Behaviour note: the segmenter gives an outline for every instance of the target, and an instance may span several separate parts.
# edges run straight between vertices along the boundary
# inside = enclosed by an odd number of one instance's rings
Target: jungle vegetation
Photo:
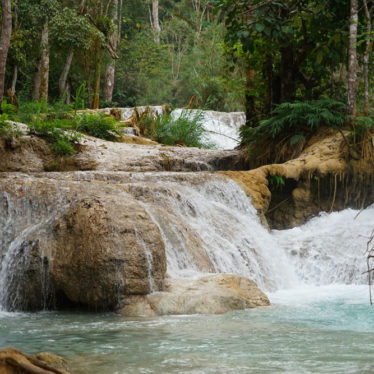
[[[371,58],[373,43],[372,18],[374,2],[369,0],[129,0],[1,0],[0,101],[6,96],[7,103],[19,107],[30,102],[76,104],[78,90],[84,85],[84,97],[79,96],[85,108],[166,104],[175,107],[184,107],[225,111],[245,110],[247,121],[242,133],[244,144],[285,135],[291,146],[296,145],[315,129],[323,125],[341,128],[346,126],[353,134],[355,140],[371,129],[373,123],[370,102],[372,98],[373,63]]]

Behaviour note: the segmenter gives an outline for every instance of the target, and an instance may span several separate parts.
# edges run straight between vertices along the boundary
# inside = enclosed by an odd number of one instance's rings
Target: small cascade
[[[188,179],[183,183],[166,182],[141,184],[132,184],[130,190],[134,195],[141,199],[147,211],[158,225],[162,234],[167,254],[167,268],[168,275],[173,278],[180,278],[196,276],[206,273],[232,273],[246,276],[254,280],[264,289],[274,289],[291,286],[294,280],[292,268],[288,265],[286,256],[273,238],[261,224],[256,212],[243,190],[234,182],[218,177],[202,183],[189,184]]]
[[[136,239],[140,246],[140,247],[144,249],[145,258],[147,270],[147,277],[149,284],[150,293],[152,293],[156,291],[157,290],[154,281],[152,273],[153,269],[153,257],[151,252],[143,239],[138,233],[135,227],[134,230]]]
[[[146,218],[158,226],[165,247],[168,277],[178,279],[198,277],[211,273],[231,273],[245,276],[255,281],[260,288],[268,292],[303,285],[319,286],[339,283],[352,284],[366,284],[366,262],[365,253],[366,243],[373,228],[374,216],[374,205],[359,213],[350,209],[330,214],[322,214],[302,226],[289,230],[270,232],[262,226],[256,211],[244,191],[233,181],[223,176],[204,173],[101,173],[81,172],[68,174],[55,174],[49,190],[47,177],[29,188],[25,183],[19,196],[9,191],[0,193],[0,310],[24,309],[23,295],[33,295],[32,306],[43,308],[50,304],[49,261],[53,247],[48,240],[57,219],[75,202],[83,182],[103,186],[101,179],[110,185],[110,194],[127,199],[131,193],[132,204],[140,204]],[[140,269],[147,288],[147,279],[150,292],[157,291],[160,275],[156,276],[160,260],[156,258],[158,248],[147,248],[154,242],[148,242],[134,227],[134,232],[140,253]],[[118,268],[118,300],[121,299],[125,281],[122,272],[122,263],[115,264]],[[65,185],[57,178],[66,178],[70,181]],[[41,186],[47,190],[41,195]]]
[[[366,244],[373,229],[374,221],[374,204],[361,212],[356,210],[348,209],[330,214],[324,213],[301,226],[290,230],[274,231],[272,235],[279,243],[287,255],[300,280],[309,285],[327,285],[336,283],[353,284],[367,284],[366,265]]]
[[[11,310],[30,309],[25,303],[25,299],[33,299],[33,303],[42,309],[48,308],[52,302],[49,275],[49,264],[46,256],[39,249],[39,241],[44,239],[46,235],[45,229],[55,220],[58,211],[64,209],[66,203],[58,195],[49,195],[48,198],[52,201],[33,199],[34,190],[20,189],[20,198],[15,198],[5,191],[0,192],[0,310]],[[25,298],[26,293],[33,296]]]
[[[129,190],[142,201],[144,207],[159,227],[166,247],[168,276],[172,278],[186,278],[208,273],[232,273],[246,276],[256,281],[260,288],[270,291],[285,288],[291,288],[301,284],[322,285],[337,283],[366,283],[366,275],[361,274],[366,270],[365,248],[374,220],[374,206],[362,211],[347,210],[330,214],[324,213],[300,227],[288,230],[268,232],[260,223],[257,213],[244,192],[235,182],[218,177],[196,180],[185,175],[184,180],[162,179],[153,178],[141,179],[141,183],[131,183]]]

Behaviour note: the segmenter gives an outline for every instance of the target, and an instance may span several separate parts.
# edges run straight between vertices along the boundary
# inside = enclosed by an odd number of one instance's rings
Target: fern
[[[288,103],[283,103],[276,107],[269,118],[260,122],[260,125],[255,128],[243,128],[241,134],[243,144],[252,145],[262,141],[280,138],[289,137],[291,146],[295,145],[305,138],[306,133],[312,133],[320,127],[325,126],[334,128],[338,128],[344,125],[345,121],[345,104],[341,102],[329,99],[320,99],[311,101]]]

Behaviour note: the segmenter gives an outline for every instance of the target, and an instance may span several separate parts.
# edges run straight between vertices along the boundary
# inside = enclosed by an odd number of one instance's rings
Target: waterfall
[[[197,277],[209,273],[231,273],[245,276],[253,280],[265,291],[271,291],[294,287],[301,284],[312,285],[325,285],[337,283],[354,284],[366,284],[366,276],[362,274],[366,269],[365,247],[374,223],[374,205],[359,213],[350,209],[329,214],[324,213],[295,229],[270,232],[262,226],[255,209],[244,191],[233,181],[222,176],[205,173],[173,173],[79,172],[48,174],[48,178],[24,180],[20,181],[20,195],[4,192],[0,192],[0,309],[16,309],[22,306],[22,293],[31,292],[41,301],[33,304],[46,306],[48,296],[48,256],[39,250],[39,242],[47,238],[53,224],[79,195],[78,188],[82,188],[81,183],[100,183],[104,180],[125,197],[129,194],[141,205],[159,229],[165,246],[168,277],[179,279]],[[134,227],[138,244],[145,262],[150,290],[156,289],[152,275],[155,269],[152,254],[144,240]],[[49,183],[53,186],[52,193],[39,194],[39,189]],[[28,286],[29,276],[33,277],[35,284]],[[42,248],[50,248],[44,241]]]
[[[220,177],[201,183],[179,183],[162,181],[150,184],[136,183],[130,185],[130,191],[142,201],[145,208],[159,227],[166,247],[168,276],[174,278],[183,278],[197,276],[207,273],[233,273],[246,276],[254,280],[264,289],[276,289],[284,287],[290,287],[295,280],[294,272],[289,265],[285,254],[276,241],[261,224],[256,211],[245,193],[235,182]]]
[[[366,283],[366,276],[362,274],[366,269],[365,249],[367,240],[373,228],[374,216],[374,205],[359,213],[350,209],[329,214],[325,213],[294,229],[269,232],[262,226],[254,208],[242,189],[233,181],[217,178],[198,183],[187,179],[184,183],[162,180],[144,183],[144,179],[130,185],[130,191],[141,199],[145,208],[159,227],[166,247],[168,276],[174,278],[185,278],[213,272],[239,274],[251,278],[264,290],[271,291],[276,289],[289,288],[302,284],[319,285],[338,283]]]
[[[298,279],[308,285],[326,285],[335,283],[354,284],[362,284],[367,283],[366,266],[366,244],[374,227],[374,204],[361,212],[356,210],[348,209],[340,212],[324,213],[301,226],[290,230],[274,231],[272,235],[280,244],[296,272]]]

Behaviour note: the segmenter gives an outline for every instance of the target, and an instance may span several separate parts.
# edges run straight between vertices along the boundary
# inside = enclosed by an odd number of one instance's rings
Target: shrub
[[[116,126],[116,120],[111,117],[107,115],[101,114],[82,114],[76,116],[77,126],[77,131],[83,132],[92,136],[108,140],[114,140],[116,135],[122,135],[119,131]]]
[[[59,127],[59,120],[51,121],[42,121],[39,119],[35,119],[28,125],[31,133],[38,136],[43,138],[51,144],[53,152],[58,155],[72,155],[75,153],[74,144],[78,142],[80,135],[73,130],[69,130],[65,131]]]
[[[345,123],[345,104],[334,100],[326,99],[316,100],[303,102],[285,103],[281,104],[274,109],[269,119],[261,121],[259,126],[252,128],[246,127],[242,129],[242,142],[246,144],[252,144],[258,141],[266,138],[275,139],[279,136],[283,137],[288,136],[290,141],[290,145],[294,145],[305,138],[305,134],[309,132],[313,132],[323,125],[334,128],[342,127]]]
[[[182,145],[192,147],[211,148],[212,146],[204,141],[204,136],[206,132],[202,124],[203,118],[203,113],[200,111],[194,112],[190,112],[183,110],[178,118],[176,118],[170,114],[155,117],[151,114],[140,119],[141,123],[142,131],[145,135],[165,145]]]
[[[260,122],[259,126],[252,128],[244,126],[241,130],[242,145],[248,146],[251,159],[255,161],[251,166],[252,168],[265,163],[283,162],[288,159],[295,157],[300,153],[307,139],[316,132],[317,129],[323,126],[339,129],[344,126],[346,118],[345,113],[345,104],[341,102],[329,99],[321,99],[311,101],[288,103],[284,103],[277,106],[271,114],[271,117]]]
[[[17,109],[14,105],[10,104],[8,104],[5,98],[4,98],[1,104],[1,109],[2,113],[7,115],[11,118],[12,118],[16,115],[17,111]]]
[[[12,131],[12,126],[8,121],[8,115],[4,113],[0,115],[0,135],[9,135]]]

